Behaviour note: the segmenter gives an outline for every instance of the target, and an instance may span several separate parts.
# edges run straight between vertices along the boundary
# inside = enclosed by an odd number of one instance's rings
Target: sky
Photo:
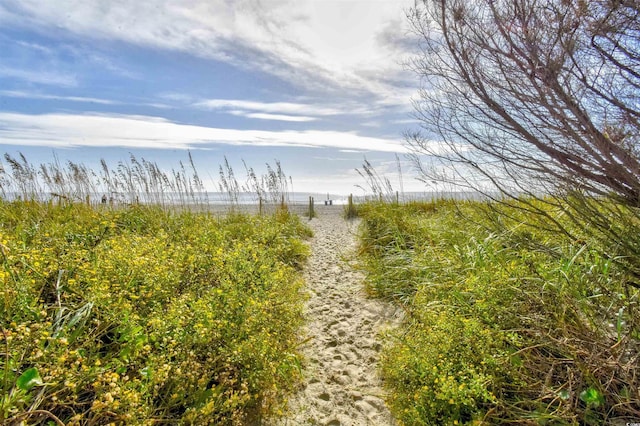
[[[219,165],[227,158],[238,173],[244,170],[243,161],[260,173],[266,163],[280,162],[285,173],[291,177],[295,191],[347,194],[360,193],[365,182],[358,173],[365,158],[380,172],[397,181],[397,155],[403,170],[403,188],[408,191],[425,191],[424,184],[413,178],[402,133],[417,128],[410,99],[417,97],[418,77],[404,65],[414,50],[405,13],[415,0],[142,0],[0,0],[0,153],[23,154],[34,164],[71,160],[97,168],[101,158],[112,166],[133,156],[155,162],[167,171],[192,155],[200,175],[214,187]]]

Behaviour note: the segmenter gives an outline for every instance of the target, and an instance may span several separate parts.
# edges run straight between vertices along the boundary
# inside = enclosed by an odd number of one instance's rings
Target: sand
[[[357,221],[346,221],[341,216],[342,206],[324,207],[320,206],[317,210],[319,216],[308,222],[315,235],[310,241],[312,253],[304,272],[309,299],[305,308],[306,328],[301,338],[301,351],[305,359],[303,366],[304,380],[301,391],[289,400],[289,411],[285,417],[266,423],[274,426],[309,425],[353,426],[358,425],[394,425],[395,423],[384,402],[384,393],[378,373],[379,352],[381,348],[380,333],[399,322],[399,312],[389,304],[366,297],[363,287],[363,274],[352,267],[355,258]]]

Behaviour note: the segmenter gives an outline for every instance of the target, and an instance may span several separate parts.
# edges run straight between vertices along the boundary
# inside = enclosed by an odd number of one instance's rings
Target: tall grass
[[[616,421],[624,423],[640,417],[640,371],[638,367],[639,331],[636,316],[638,290],[625,284],[627,271],[621,264],[601,255],[600,241],[572,240],[545,229],[526,226],[532,219],[525,210],[515,205],[492,218],[487,216],[487,203],[440,201],[402,205],[370,204],[359,206],[359,214],[362,218],[360,251],[368,288],[372,294],[403,305],[407,314],[405,324],[392,335],[383,352],[382,372],[390,392],[389,402],[396,416],[406,425],[475,424],[577,424],[598,425]]]
[[[254,169],[243,162],[246,172],[247,178],[244,184],[239,183],[232,168],[225,156],[224,161],[224,166],[221,165],[219,171],[220,181],[219,185],[220,191],[227,195],[227,200],[232,207],[237,205],[241,193],[247,193],[254,194],[257,199],[255,200],[261,207],[265,203],[276,205],[281,209],[285,208],[289,201],[290,184],[291,176],[288,183],[287,177],[283,170],[279,161],[275,159],[275,166],[266,163],[266,173],[259,177]]]
[[[381,202],[384,201],[391,202],[396,199],[396,194],[388,177],[381,175],[369,161],[365,157],[363,160],[362,170],[356,169],[357,172],[365,181],[366,186],[358,185],[361,189],[370,191],[373,195],[375,199]],[[400,166],[398,159],[398,169],[401,174]]]
[[[3,156],[6,164],[0,163],[0,195],[5,199],[17,199],[39,201],[53,200],[61,202],[99,202],[104,198],[110,204],[151,204],[169,208],[192,208],[197,210],[208,207],[212,201],[204,182],[195,166],[192,155],[188,153],[186,162],[178,161],[178,167],[167,171],[160,168],[157,163],[130,155],[129,161],[120,161],[112,168],[104,159],[100,160],[100,168],[96,171],[83,164],[70,161],[63,163],[56,157],[51,163],[37,165],[31,164],[21,152],[16,157],[7,153]],[[291,178],[286,176],[278,160],[274,166],[266,163],[266,173],[260,176],[253,169],[245,164],[246,182],[241,182],[225,156],[219,168],[217,187],[230,207],[237,206],[241,195],[245,193],[255,194],[258,200],[284,206],[290,199]]]

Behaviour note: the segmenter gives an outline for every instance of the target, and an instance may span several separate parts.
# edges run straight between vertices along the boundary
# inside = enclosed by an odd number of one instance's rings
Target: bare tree
[[[423,180],[450,180],[454,170],[456,183],[487,192],[495,189],[514,198],[524,194],[548,200],[561,200],[565,207],[568,193],[584,194],[565,210],[581,229],[593,229],[604,234],[619,246],[624,244],[624,227],[611,226],[612,216],[632,215],[637,219],[640,205],[640,0],[423,0],[407,15],[421,45],[421,53],[411,64],[423,82],[419,98],[415,103],[416,115],[423,129],[406,135]],[[602,212],[602,199],[613,201],[607,213]],[[629,268],[637,275],[640,270],[639,263]]]

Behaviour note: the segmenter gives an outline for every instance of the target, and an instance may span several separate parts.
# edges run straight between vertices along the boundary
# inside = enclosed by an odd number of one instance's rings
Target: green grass
[[[511,219],[501,215],[499,225],[487,215],[487,205],[477,202],[438,201],[403,205],[372,204],[360,206],[361,226],[361,263],[367,274],[367,288],[374,295],[404,306],[407,319],[400,328],[389,335],[383,352],[382,373],[390,394],[388,401],[396,417],[405,425],[474,424],[601,424],[617,419],[629,421],[640,416],[639,373],[635,357],[638,347],[638,330],[631,326],[639,294],[625,284],[624,272],[612,261],[601,256],[593,243],[587,241],[571,242],[556,234],[522,225],[533,220],[516,207],[509,211]]]
[[[299,381],[299,357],[296,351],[297,331],[302,322],[299,269],[309,253],[302,239],[311,233],[297,218],[283,211],[268,217],[232,215],[222,219],[187,212],[171,214],[155,208],[93,209],[82,204],[54,205],[28,202],[0,203],[0,278],[3,282],[0,304],[1,333],[0,380],[3,395],[0,404],[0,422],[36,424],[50,422],[76,424],[241,424],[281,410],[287,392]]]

